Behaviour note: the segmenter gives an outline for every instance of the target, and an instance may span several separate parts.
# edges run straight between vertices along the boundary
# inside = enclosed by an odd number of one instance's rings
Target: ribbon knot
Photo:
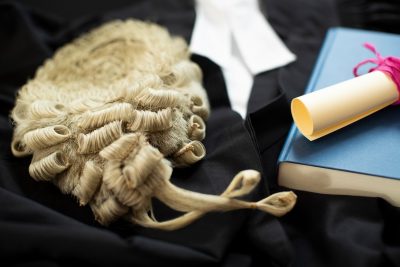
[[[387,57],[382,57],[380,53],[376,49],[374,45],[369,43],[364,43],[364,47],[366,48],[375,54],[376,58],[372,58],[364,60],[359,63],[353,68],[353,73],[355,77],[359,76],[358,69],[362,66],[368,63],[376,64],[375,67],[369,69],[368,73],[374,71],[381,71],[387,74],[392,80],[395,83],[400,96],[400,58],[391,56]],[[400,99],[393,104],[400,105]]]

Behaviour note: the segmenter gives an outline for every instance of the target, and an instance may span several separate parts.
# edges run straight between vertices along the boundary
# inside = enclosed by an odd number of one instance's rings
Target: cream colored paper
[[[330,86],[296,98],[292,100],[291,107],[292,116],[296,125],[302,134],[307,138],[312,141],[348,125],[373,113],[393,103],[399,99],[399,94],[395,84],[385,73],[379,71],[375,71],[331,86]]]

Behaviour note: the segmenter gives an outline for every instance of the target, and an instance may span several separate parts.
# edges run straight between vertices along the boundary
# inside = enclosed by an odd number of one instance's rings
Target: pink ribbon
[[[382,57],[380,53],[376,51],[375,46],[369,43],[364,43],[364,47],[365,47],[376,55],[376,58],[372,58],[364,60],[359,63],[354,67],[353,72],[354,76],[359,76],[358,69],[363,65],[368,63],[372,63],[378,66],[372,68],[367,72],[377,71],[381,71],[387,74],[393,81],[396,85],[400,96],[400,58],[390,56],[388,57]],[[394,104],[400,104],[400,97]]]

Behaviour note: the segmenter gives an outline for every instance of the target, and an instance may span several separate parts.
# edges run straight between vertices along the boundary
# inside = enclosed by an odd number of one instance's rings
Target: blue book
[[[356,195],[360,196],[381,197],[393,205],[400,207],[400,106],[390,106],[361,120],[317,140],[311,142],[300,133],[293,123],[278,161],[279,170],[278,175],[278,183],[282,186],[294,189],[325,194]],[[374,44],[379,52],[385,57],[390,55],[400,57],[400,35],[344,28],[332,28],[328,32],[305,93],[311,92],[353,78],[352,70],[355,65],[364,59],[376,57],[361,45],[367,42]],[[372,66],[368,65],[360,69],[360,73],[366,72]]]

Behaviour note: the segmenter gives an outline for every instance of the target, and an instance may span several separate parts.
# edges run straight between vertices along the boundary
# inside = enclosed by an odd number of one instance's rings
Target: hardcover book
[[[400,207],[400,106],[390,106],[359,121],[317,140],[311,142],[303,136],[293,124],[279,158],[278,163],[278,183],[282,186],[294,189],[325,194],[356,195],[360,196],[381,197],[393,205]],[[352,70],[359,62],[375,56],[371,52],[363,47],[364,42],[372,43],[383,56],[400,56],[400,35],[344,28],[332,28],[328,32],[305,93],[314,91],[353,78]],[[367,72],[370,66],[366,65],[361,71]]]

